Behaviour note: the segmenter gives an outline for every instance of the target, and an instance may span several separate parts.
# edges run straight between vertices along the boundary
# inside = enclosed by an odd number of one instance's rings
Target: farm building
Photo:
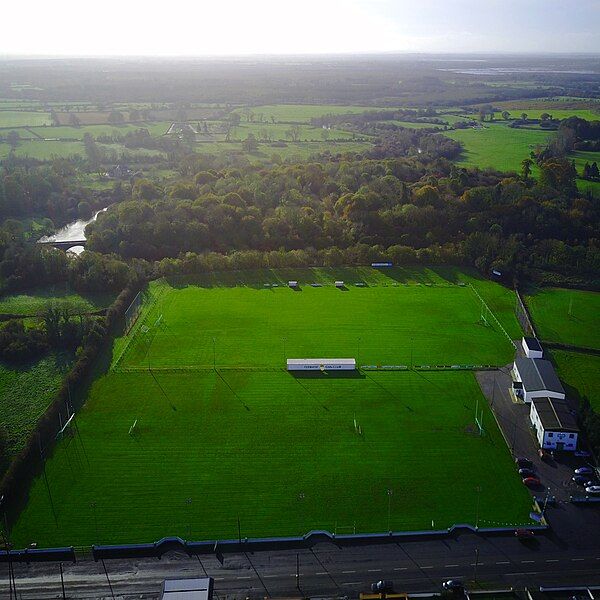
[[[570,409],[567,400],[543,397],[533,399],[531,403],[530,419],[536,433],[536,437],[541,448],[555,450],[563,450],[572,451],[576,450],[579,430],[577,426],[576,418]]]
[[[537,338],[531,337],[522,337],[522,347],[526,357],[534,359],[539,359],[543,358],[543,349],[540,343]]]
[[[317,358],[313,359],[287,359],[287,371],[315,371],[320,370],[324,371],[355,370],[356,368],[356,360],[352,358],[330,359],[332,358]]]
[[[513,390],[515,395],[526,402],[530,402],[535,398],[547,398],[565,399],[565,391],[556,373],[552,364],[547,360],[527,358],[517,358],[514,363],[512,371],[513,381]]]

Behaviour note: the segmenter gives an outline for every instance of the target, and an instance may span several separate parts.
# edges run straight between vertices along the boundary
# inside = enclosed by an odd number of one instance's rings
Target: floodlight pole
[[[479,519],[480,499],[481,490],[481,486],[477,486],[476,490],[477,492],[476,514],[476,523],[475,521],[476,530],[478,530]]]
[[[476,548],[475,550],[475,554],[474,573],[474,579],[476,583],[477,581],[477,572],[479,557],[479,548]]]
[[[390,488],[387,489],[388,501],[388,525],[387,529],[389,533],[391,530],[391,499],[393,492],[394,491]]]
[[[213,368],[216,372],[216,338],[214,337],[212,338],[213,344]]]
[[[360,366],[360,345],[361,339],[359,336],[357,339],[357,362]]]

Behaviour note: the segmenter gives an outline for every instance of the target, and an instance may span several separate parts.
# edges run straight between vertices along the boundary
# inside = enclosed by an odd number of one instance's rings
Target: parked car
[[[521,468],[532,468],[532,461],[527,458],[523,457],[519,457],[515,458],[515,463]]]
[[[593,482],[589,480],[589,476],[580,475],[576,475],[572,477],[572,480],[575,484],[586,487],[594,485],[593,484]]]
[[[389,580],[381,580],[371,584],[371,591],[376,592],[388,592],[393,591],[393,582]]]
[[[534,537],[534,532],[531,530],[523,528],[520,528],[515,530],[515,537],[522,540],[526,539],[530,539]]]
[[[529,468],[520,468],[518,471],[519,475],[523,477],[535,477],[536,475],[535,471]]]
[[[464,585],[462,581],[457,579],[451,579],[443,582],[442,586],[444,590],[457,592],[464,590]]]
[[[585,488],[586,493],[591,494],[600,494],[600,485],[592,485]]]
[[[576,457],[587,458],[591,456],[591,453],[587,451],[581,450],[577,451],[575,451],[574,454]]]
[[[574,471],[575,475],[584,475],[589,477],[590,476],[594,474],[594,473],[593,469],[589,467],[584,466],[582,467],[576,468]]]
[[[551,454],[546,450],[542,448],[538,449],[538,455],[541,460],[546,461],[550,461],[552,458]]]
[[[530,486],[539,486],[541,482],[539,478],[530,476],[531,477],[526,477],[522,479],[522,481],[525,485]]]

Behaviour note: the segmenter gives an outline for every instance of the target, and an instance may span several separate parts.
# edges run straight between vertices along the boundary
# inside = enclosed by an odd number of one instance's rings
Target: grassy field
[[[35,126],[50,125],[51,121],[49,113],[43,112],[8,110],[0,110],[0,128],[6,128],[26,126]]]
[[[552,356],[556,363],[559,376],[565,385],[575,389],[581,398],[586,397],[594,409],[600,413],[600,356],[571,352],[552,350]]]
[[[31,290],[25,293],[0,296],[0,313],[8,314],[34,316],[43,311],[50,303],[59,304],[70,307],[78,313],[88,312],[108,307],[114,299],[114,294],[88,294],[84,296],[61,289],[51,287]]]
[[[485,436],[474,434],[473,417],[475,406],[485,404],[472,373],[375,373],[355,378],[329,377],[296,378],[284,372],[211,371],[173,374],[111,373],[97,382],[78,420],[79,435],[62,442],[46,468],[59,527],[54,524],[47,490],[41,478],[34,483],[28,505],[13,529],[12,538],[19,547],[34,540],[43,546],[155,540],[167,534],[196,539],[236,538],[238,516],[243,536],[301,534],[313,529],[367,532],[387,530],[388,489],[392,490],[389,527],[398,530],[445,527],[457,522],[477,521],[477,486],[481,486],[479,525],[527,523],[530,499],[512,465],[510,454],[486,405],[484,412]],[[127,431],[137,418],[137,430],[131,437]],[[362,427],[362,436],[354,432],[353,419]]]
[[[20,142],[15,149],[15,154],[19,156],[26,156],[41,160],[48,160],[56,156],[60,157],[79,156],[85,156],[85,150],[82,142],[32,140]],[[0,143],[0,159],[5,158],[11,153],[11,147],[6,143]]]
[[[11,456],[20,451],[38,419],[40,418],[58,390],[71,362],[71,358],[65,355],[59,354],[49,356],[31,364],[19,367],[11,365],[0,363],[0,421],[6,430],[8,439],[8,449]]]
[[[150,332],[133,336],[119,365],[128,368],[211,367],[214,359],[219,367],[285,367],[285,358],[345,356],[357,357],[361,365],[409,365],[506,364],[512,357],[513,347],[486,310],[488,325],[481,324],[481,303],[471,288],[447,283],[434,286],[401,284],[394,279],[394,271],[387,276],[374,271],[365,287],[355,287],[355,282],[365,282],[365,275],[352,269],[342,270],[315,269],[290,273],[290,277],[301,281],[302,291],[292,291],[285,285],[288,280],[278,278],[278,288],[265,288],[264,283],[274,280],[269,274],[237,287],[228,287],[207,280],[199,285],[154,283],[150,286],[149,297],[152,307],[142,318]],[[340,278],[349,284],[345,291],[334,288],[333,281]],[[323,287],[310,287],[310,282],[319,282]],[[151,326],[161,318],[160,327]]]
[[[321,528],[340,533],[432,528],[446,527],[457,522],[510,525],[527,523],[531,500],[515,471],[510,455],[471,371],[361,372],[346,376],[315,374],[293,376],[282,369],[283,357],[296,354],[358,353],[357,339],[360,335],[360,360],[409,359],[409,334],[424,336],[413,344],[415,355],[434,343],[455,357],[468,354],[471,360],[492,356],[504,362],[513,349],[496,329],[476,324],[481,312],[473,291],[455,283],[471,281],[510,329],[519,328],[512,314],[512,294],[499,286],[453,269],[393,269],[386,273],[365,268],[233,272],[207,275],[193,283],[153,283],[147,307],[130,335],[115,341],[114,359],[134,340],[119,365],[97,379],[77,420],[78,429],[62,441],[45,466],[50,489],[41,478],[33,483],[29,502],[11,533],[18,547],[33,541],[43,545],[152,541],[168,534],[197,539],[236,538],[238,517],[243,536],[299,534]],[[264,283],[283,283],[293,276],[300,281],[330,282],[342,276],[348,283],[363,281],[369,286],[339,291],[330,285],[296,292],[283,287],[264,289]],[[150,327],[153,368],[149,371],[137,343],[146,343],[145,325]],[[476,405],[483,409],[484,435],[479,436],[473,420]],[[155,365],[185,366],[192,359],[197,362],[189,370],[164,370]],[[251,369],[218,367],[236,362],[255,366]],[[212,369],[214,336],[217,370]],[[163,315],[162,323],[154,326],[158,312]],[[287,335],[285,354],[281,335]]]
[[[560,343],[592,348],[600,348],[600,293],[596,292],[555,288],[544,288],[530,293],[526,297],[526,302],[539,337],[543,340]]]
[[[231,140],[243,140],[247,138],[249,134],[253,134],[259,139],[265,139],[265,134],[275,141],[281,140],[284,141],[289,140],[288,132],[291,125],[281,124],[273,124],[243,123],[231,131]],[[319,127],[315,127],[307,125],[299,125],[299,141],[315,141],[319,142],[323,141],[323,129]],[[351,132],[338,129],[332,129],[327,131],[331,139],[351,139],[356,135]]]
[[[467,129],[445,132],[444,135],[464,144],[464,151],[457,163],[484,168],[489,167],[504,171],[520,171],[522,160],[529,157],[531,151],[537,147],[546,145],[548,140],[552,133],[540,130],[512,129],[501,123],[487,124],[484,129]]]
[[[355,106],[325,105],[309,105],[287,104],[281,104],[277,105],[264,105],[252,107],[250,110],[256,115],[263,114],[265,121],[271,121],[273,116],[275,122],[303,123],[310,122],[311,119],[329,115],[355,114],[371,110],[383,110],[377,107]],[[242,115],[242,120],[244,120],[244,109],[240,108],[235,110]]]
[[[118,126],[106,125],[91,125],[79,127],[60,126],[56,127],[35,127],[29,128],[31,132],[43,138],[56,138],[78,140],[82,140],[85,134],[89,133],[95,138],[102,136],[123,136],[130,132],[140,129],[147,129],[151,135],[158,136],[165,134],[171,123],[167,122],[145,123],[140,122],[133,124],[127,124]]]
[[[574,160],[578,174],[582,174],[584,166],[587,163],[597,162],[600,166],[600,151],[595,152],[583,151],[576,151],[569,154],[569,159]],[[597,194],[600,190],[600,181],[590,181],[579,178],[577,181],[578,190],[583,191],[590,190]]]

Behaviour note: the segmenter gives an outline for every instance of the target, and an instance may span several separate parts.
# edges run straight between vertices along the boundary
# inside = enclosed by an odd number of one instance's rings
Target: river
[[[39,242],[64,242],[85,240],[85,227],[90,223],[96,220],[99,213],[106,211],[109,207],[105,207],[95,213],[91,219],[87,220],[76,220],[64,226],[58,230],[52,235],[40,238]],[[84,246],[75,246],[68,251],[79,255],[84,250]]]

